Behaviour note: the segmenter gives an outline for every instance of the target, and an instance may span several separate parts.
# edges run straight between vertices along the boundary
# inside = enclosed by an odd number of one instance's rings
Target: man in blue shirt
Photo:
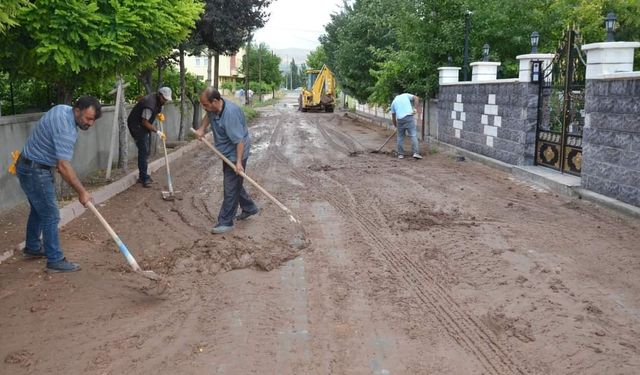
[[[414,114],[418,112],[415,108],[419,108],[419,97],[408,93],[402,93],[404,94],[397,95],[392,102],[391,107],[392,122],[395,128],[397,126],[397,151],[399,160],[404,158],[404,141],[405,133],[410,137],[412,146],[413,159],[423,159],[419,152],[419,148],[416,125]]]
[[[232,102],[223,99],[217,89],[209,87],[201,93],[200,102],[207,112],[207,116],[204,117],[200,127],[196,131],[198,138],[202,138],[208,126],[211,126],[216,149],[218,150],[235,165],[238,172],[244,172],[250,152],[251,142],[244,114],[241,108]],[[233,221],[238,205],[243,210],[235,219],[243,220],[257,213],[259,209],[243,187],[243,178],[223,161],[223,173],[224,199],[219,213],[217,225],[210,231],[215,234],[219,234],[227,232],[233,229]]]
[[[80,202],[84,205],[91,200],[90,194],[84,187],[70,164],[78,134],[77,128],[88,130],[101,115],[101,104],[94,97],[84,96],[78,99],[73,107],[66,105],[57,105],[44,114],[27,140],[16,165],[16,170],[20,185],[28,199],[30,206],[30,212],[27,224],[26,245],[22,255],[26,257],[47,257],[46,270],[53,272],[71,272],[81,269],[78,264],[67,261],[63,254],[60,244],[58,227],[59,217],[54,181],[54,171],[57,170],[64,180],[78,193]]]

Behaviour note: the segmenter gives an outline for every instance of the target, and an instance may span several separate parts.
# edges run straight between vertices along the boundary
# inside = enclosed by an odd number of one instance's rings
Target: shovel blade
[[[164,200],[171,201],[176,200],[174,199],[182,200],[182,195],[181,191],[176,191],[172,192],[168,191],[162,191],[162,197]]]
[[[172,201],[177,199],[182,200],[182,192],[178,190],[177,190],[173,192],[167,191],[163,191],[162,194],[162,199],[164,199],[166,201]]]
[[[138,270],[140,271],[136,271],[136,272],[149,279],[156,281],[161,281],[162,279],[162,277],[154,272],[155,271],[145,270]]]

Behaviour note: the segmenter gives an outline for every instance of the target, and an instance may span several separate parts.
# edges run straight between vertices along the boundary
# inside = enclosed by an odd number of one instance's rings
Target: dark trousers
[[[54,180],[53,169],[48,170],[26,165],[25,163],[19,162],[17,166],[17,174],[21,187],[28,199],[30,206],[30,212],[27,223],[26,236],[26,248],[33,252],[38,252],[43,247],[48,263],[54,263],[64,259],[63,252],[60,245],[59,233],[58,226],[60,219],[55,189]],[[42,243],[39,237],[42,235]]]
[[[243,211],[251,212],[255,212],[258,208],[243,187],[243,178],[239,175],[230,167],[225,163],[223,163],[223,177],[224,197],[218,218],[218,225],[228,226],[232,226],[239,205]],[[243,168],[246,168],[247,163],[247,159],[242,161]]]
[[[135,139],[135,143],[138,149],[138,162],[139,176],[139,180],[144,183],[150,178],[147,172],[148,168],[148,158],[150,150],[150,135],[151,134],[147,133],[139,138]]]

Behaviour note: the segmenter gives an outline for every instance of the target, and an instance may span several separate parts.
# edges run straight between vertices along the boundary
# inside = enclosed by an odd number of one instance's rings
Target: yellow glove
[[[16,150],[11,153],[12,161],[11,165],[9,166],[8,171],[9,173],[15,175],[16,173],[16,164],[19,157],[21,153],[17,150]]]
[[[157,131],[158,136],[164,141],[166,140],[166,135],[161,131]]]
[[[163,122],[165,121],[165,117],[163,113],[158,113],[156,117],[158,118],[156,119]]]

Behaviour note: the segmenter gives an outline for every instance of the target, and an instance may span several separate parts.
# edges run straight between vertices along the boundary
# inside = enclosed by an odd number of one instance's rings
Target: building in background
[[[226,95],[232,95],[235,90],[243,86],[244,82],[244,75],[239,73],[239,69],[242,63],[242,59],[245,54],[245,49],[240,49],[238,53],[229,56],[225,55],[220,55],[219,60],[219,69],[218,86],[222,93]],[[186,71],[196,76],[204,81],[208,80],[208,57],[206,51],[198,56],[185,55],[185,65]],[[212,56],[211,63],[211,78],[213,81],[215,59]]]

